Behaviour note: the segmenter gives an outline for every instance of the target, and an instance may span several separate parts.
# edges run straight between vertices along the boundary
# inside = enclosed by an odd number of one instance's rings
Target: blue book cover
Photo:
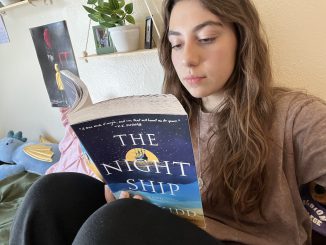
[[[69,84],[75,91],[76,101],[68,113],[68,119],[70,124],[87,153],[90,161],[94,163],[115,196],[119,197],[121,191],[127,191],[132,195],[140,194],[146,200],[181,217],[185,218],[203,228],[205,227],[204,217],[196,170],[193,150],[187,114],[178,100],[172,95],[154,95],[122,97],[110,99],[96,104],[92,104],[85,84],[77,77],[67,71],[61,71],[63,82]]]

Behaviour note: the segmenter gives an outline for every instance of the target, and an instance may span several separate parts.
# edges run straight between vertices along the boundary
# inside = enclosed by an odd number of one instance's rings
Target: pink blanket
[[[72,129],[68,124],[67,113],[68,109],[64,108],[60,108],[61,116],[61,120],[65,129],[65,134],[63,138],[59,143],[59,149],[61,153],[60,160],[52,166],[47,170],[46,174],[49,174],[59,172],[76,172],[88,175],[93,177],[99,179],[94,173],[87,165],[83,158],[83,153],[81,149],[79,140]]]

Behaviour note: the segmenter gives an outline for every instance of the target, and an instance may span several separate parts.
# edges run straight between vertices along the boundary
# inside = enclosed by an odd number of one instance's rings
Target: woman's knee
[[[43,208],[50,207],[50,205],[53,209],[53,205],[66,205],[70,203],[78,203],[90,198],[95,202],[105,203],[104,196],[104,190],[103,183],[93,178],[83,174],[75,173],[56,173],[43,176],[39,179],[31,186],[26,195],[24,202],[26,202],[30,205],[36,205]]]
[[[78,232],[73,244],[83,245],[84,244],[137,244],[155,244],[159,245],[164,244],[220,244],[212,237],[199,228],[185,220],[174,215],[167,211],[145,201],[137,200],[136,199],[120,199],[101,207],[88,218]],[[190,234],[185,237],[184,234]]]
[[[127,198],[129,199],[120,199],[103,206],[93,213],[86,221],[80,229],[75,239],[73,244],[83,245],[84,244],[104,244],[109,242],[111,244],[129,244],[124,241],[126,236],[134,237],[139,231],[137,228],[141,222],[141,218],[144,208],[152,204],[148,204],[144,201],[137,200]]]

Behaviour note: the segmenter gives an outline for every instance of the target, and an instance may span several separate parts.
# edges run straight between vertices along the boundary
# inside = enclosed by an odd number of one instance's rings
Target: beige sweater
[[[241,226],[232,219],[232,212],[227,203],[223,201],[223,195],[221,201],[216,208],[210,210],[204,195],[202,195],[207,231],[215,237],[224,241],[234,242],[243,244],[276,245],[310,244],[311,234],[311,223],[300,198],[299,187],[304,184],[314,180],[326,187],[326,104],[311,97],[291,93],[283,95],[276,103],[276,112],[271,134],[275,143],[271,147],[270,157],[267,163],[267,176],[266,180],[267,186],[263,201],[263,212],[268,221],[263,220],[256,211],[245,217],[240,217]],[[205,162],[207,140],[212,133],[210,129],[212,122],[209,113],[201,113],[200,140],[201,164],[197,168],[202,169]],[[199,150],[195,149],[196,164],[198,162]],[[204,182],[208,183],[208,179],[204,177]]]

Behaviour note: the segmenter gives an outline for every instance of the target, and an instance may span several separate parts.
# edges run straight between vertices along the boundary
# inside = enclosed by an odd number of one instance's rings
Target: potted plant
[[[125,52],[132,51],[138,49],[139,41],[139,26],[135,25],[135,20],[132,15],[133,11],[133,3],[127,3],[123,0],[88,0],[87,2],[88,6],[83,5],[84,9],[88,12],[88,17],[92,20],[99,23],[99,25],[103,27],[108,28],[112,41],[115,47],[118,52]],[[127,25],[128,22],[131,25]]]

